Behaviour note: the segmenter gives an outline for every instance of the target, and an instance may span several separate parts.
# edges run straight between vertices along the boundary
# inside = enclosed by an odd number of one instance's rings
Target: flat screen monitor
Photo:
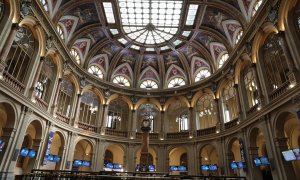
[[[74,160],[73,165],[73,166],[77,167],[82,166],[82,160]]]
[[[295,148],[297,149],[293,149],[294,154],[297,160],[300,160],[300,148]]]
[[[47,156],[47,160],[52,162],[53,160],[54,162],[54,156],[50,154],[48,155]]]
[[[36,155],[36,150],[32,149],[30,149],[28,153],[28,157],[30,158],[34,158]]]
[[[123,165],[121,164],[113,164],[113,169],[122,169],[123,167]]]
[[[242,162],[237,162],[237,165],[238,169],[245,169],[246,167],[246,163],[241,161]]]
[[[61,157],[57,155],[54,155],[53,157],[53,161],[56,162],[60,162],[61,161]]]
[[[149,172],[154,172],[155,170],[155,166],[153,165],[149,165],[148,170],[149,168]]]
[[[89,161],[82,161],[82,166],[89,167],[91,166],[91,162]]]
[[[182,171],[181,172],[187,171],[187,167],[185,166],[178,166],[178,171]]]
[[[254,160],[253,160],[255,165],[257,166],[261,166],[262,164],[261,160],[259,159],[261,158],[254,158]]]
[[[209,165],[209,171],[217,171],[218,168],[216,164],[213,164]]]
[[[0,139],[0,152],[2,152],[4,148],[5,142],[4,141]]]
[[[21,148],[20,152],[20,156],[26,157],[27,155],[28,157],[29,149],[25,147],[24,147],[22,148]]]
[[[207,165],[201,165],[201,170],[204,171],[208,171],[209,170],[209,166]]]
[[[172,171],[178,171],[178,166],[170,166],[170,171],[174,172]]]
[[[231,162],[230,166],[232,170],[234,170],[238,168],[238,166],[236,162]]]
[[[292,161],[296,160],[296,157],[293,151],[294,150],[286,150],[288,151],[283,151],[282,153],[285,160],[286,161]]]
[[[105,168],[113,169],[113,167],[114,167],[112,163],[107,163],[106,165],[105,163]]]
[[[260,159],[262,165],[265,166],[270,165],[270,163],[268,159],[269,158],[265,156],[261,156]]]

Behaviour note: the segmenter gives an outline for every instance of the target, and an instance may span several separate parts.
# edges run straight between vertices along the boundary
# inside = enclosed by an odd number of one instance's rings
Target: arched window
[[[179,77],[174,77],[176,78],[171,79],[168,85],[168,88],[176,88],[182,86],[186,85],[185,84],[185,83],[184,79]]]
[[[46,12],[47,11],[48,12],[49,11],[48,4],[47,0],[40,0],[40,1],[42,5]]]
[[[98,113],[99,103],[99,99],[96,94],[91,91],[86,91],[82,94],[80,106],[80,111],[79,122],[90,125],[96,125],[97,111]]]
[[[196,118],[198,119],[200,129],[203,129],[211,127],[216,126],[217,120],[217,112],[216,110],[217,106],[214,99],[214,96],[209,94],[202,96],[197,102],[196,106],[197,116]]]
[[[155,81],[148,79],[149,80],[145,80],[141,83],[140,88],[151,90],[149,89],[157,89],[158,87],[158,85]]]
[[[240,40],[243,34],[243,30],[241,28],[237,35],[235,40],[235,44],[239,44],[238,43]]]
[[[197,82],[210,76],[211,74],[209,70],[210,69],[204,69],[200,70],[197,74],[195,78],[195,82]]]
[[[247,97],[248,101],[248,107],[251,108],[258,104],[258,92],[256,83],[254,73],[255,73],[254,70],[250,69],[249,69],[247,73],[245,74],[244,78],[244,82],[246,90]]]
[[[64,38],[64,34],[61,26],[59,25],[57,25],[57,29],[56,29],[59,36],[62,40],[66,39]]]
[[[227,60],[229,57],[228,53],[224,53],[226,54],[223,54],[219,60],[218,64],[218,68],[221,68]]]
[[[94,65],[91,65],[88,70],[88,72],[101,79],[103,79],[103,74],[101,70],[98,66]]]
[[[176,117],[176,121],[178,124],[178,128],[180,132],[185,131],[189,130],[188,129],[188,113],[186,112],[181,113],[179,116]]]
[[[73,96],[74,92],[74,89],[72,84],[69,80],[64,78],[63,80],[62,78],[61,87],[59,93],[58,99],[57,112],[58,113],[61,115],[66,116],[64,117],[69,117],[71,112]]]
[[[41,72],[38,79],[36,86],[36,97],[42,100],[47,103],[50,101],[51,95],[51,88],[53,87],[53,83],[55,79],[56,70],[55,66],[53,62],[47,58],[41,63],[43,63]]]
[[[114,100],[109,104],[108,111],[107,122],[106,127],[111,129],[115,129],[124,131],[127,130],[128,116],[129,118],[128,112],[129,114],[129,108],[126,102],[125,102],[121,100]]]
[[[264,0],[257,0],[254,5],[253,7],[252,16],[254,16],[260,7],[263,1]]]
[[[24,83],[26,78],[27,72],[30,72],[29,67],[31,65],[35,47],[35,41],[32,32],[25,27],[19,27],[17,31],[16,35],[7,57],[7,67],[6,65],[4,74],[8,73],[9,75],[10,73],[10,78],[14,78],[16,79],[18,83]]]
[[[237,104],[236,91],[234,87],[234,83],[231,79],[231,81],[227,83],[222,92],[222,99],[224,123],[226,123],[237,118],[238,117],[237,108]]]
[[[73,57],[74,57],[76,62],[79,64],[80,64],[80,57],[78,51],[76,49],[72,48],[70,52]]]
[[[281,42],[278,34],[273,34],[269,36],[262,49],[263,60],[264,64],[264,71],[266,74],[267,80],[269,87],[269,91],[271,92],[279,88],[287,82],[288,82],[288,77],[287,75],[289,71],[286,59],[285,54],[281,46]]]
[[[130,84],[130,83],[128,79],[123,76],[119,75],[120,76],[116,76],[113,80],[113,83],[117,84],[121,86],[128,86],[129,88]]]

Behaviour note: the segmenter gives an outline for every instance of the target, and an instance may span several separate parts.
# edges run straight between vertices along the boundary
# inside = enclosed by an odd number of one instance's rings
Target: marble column
[[[59,78],[58,81],[57,87],[54,87],[53,89],[52,96],[54,96],[54,99],[52,105],[51,112],[54,116],[57,111],[58,101],[60,93],[62,82],[62,78]]]
[[[74,126],[78,126],[78,123],[80,115],[80,107],[82,95],[80,94],[78,94],[76,107],[75,109],[76,109],[74,116],[73,122],[72,125]]]

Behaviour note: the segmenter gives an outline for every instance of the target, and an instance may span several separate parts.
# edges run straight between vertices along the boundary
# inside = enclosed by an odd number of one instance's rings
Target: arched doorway
[[[75,147],[74,154],[72,169],[72,170],[85,171],[91,171],[92,169],[92,163],[94,151],[92,144],[89,141],[85,140],[80,140],[76,145]]]
[[[43,133],[42,130],[42,126],[39,120],[33,120],[28,126],[23,140],[22,147],[19,154],[17,161],[16,168],[16,174],[22,174],[32,172],[30,171],[34,168],[36,161],[36,156],[38,152],[40,147],[41,139]]]
[[[8,147],[10,142],[11,134],[13,130],[15,123],[15,113],[11,105],[6,103],[0,103],[0,144],[0,168],[3,162],[5,162],[4,160],[7,150],[6,150]]]
[[[245,161],[244,154],[241,153],[242,150],[243,152],[243,144],[241,144],[239,139],[237,138],[232,138],[229,142],[228,144],[228,148],[226,156],[227,156],[227,165],[229,165],[229,174],[232,175],[241,176],[245,177],[246,176],[245,172],[246,173],[244,168],[246,167],[245,165]]]
[[[219,168],[215,169],[219,164],[219,159],[218,154],[216,149],[213,145],[209,144],[208,144],[201,148],[200,152],[200,156],[201,168],[203,167],[201,166],[206,166],[208,168],[213,167],[215,167],[210,169],[204,170],[206,169],[201,169],[201,174],[204,175],[219,175]]]
[[[188,157],[186,148],[182,147],[178,147],[173,149],[172,149],[169,154],[169,162],[170,172],[172,175],[187,174],[188,174],[188,160],[187,162]],[[172,168],[177,166],[178,167],[177,171],[176,168]],[[186,170],[184,172],[184,166]]]
[[[149,148],[149,150],[150,156],[148,164],[150,165],[154,165],[155,170],[154,168],[153,172],[154,171],[157,169],[157,155],[154,149],[153,148]],[[140,148],[136,153],[135,160],[135,164],[138,165],[140,164],[141,150]],[[152,169],[151,170],[152,172]]]
[[[280,155],[282,156],[282,151],[292,150],[297,159],[289,162],[283,162],[284,166],[284,171],[286,172],[286,176],[290,179],[294,178],[299,179],[300,177],[300,154],[300,141],[300,123],[298,118],[293,114],[289,112],[284,112],[279,115],[276,122],[276,140],[277,138],[276,148]],[[282,157],[281,159],[284,161]]]
[[[124,151],[119,145],[113,144],[114,145],[109,145],[106,150],[104,156],[104,170],[119,171],[124,171],[124,169],[126,169],[124,162],[124,155],[125,155]],[[107,164],[115,165],[116,166],[111,166],[107,167]]]

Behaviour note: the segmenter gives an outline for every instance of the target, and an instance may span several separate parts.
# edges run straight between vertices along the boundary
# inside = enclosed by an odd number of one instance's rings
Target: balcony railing
[[[3,75],[4,81],[6,82],[15,89],[21,93],[23,93],[25,89],[25,88],[24,84],[23,84],[16,79],[8,73],[5,71],[4,70]]]
[[[186,132],[181,132],[171,133],[167,133],[167,139],[175,139],[188,138],[189,136],[189,132],[188,131]]]
[[[92,125],[87,124],[80,122],[78,122],[78,127],[85,130],[93,132],[97,132],[97,127],[96,127]]]
[[[258,104],[256,104],[250,108],[247,112],[247,116],[248,115],[252,114],[256,112],[258,107]]]
[[[61,121],[66,123],[69,124],[70,118],[65,116],[62,114],[58,112],[56,112],[57,117],[56,118]]]
[[[41,99],[36,97],[35,100],[36,98],[36,104],[42,108],[43,110],[47,111],[48,107],[48,104],[44,101]]]
[[[127,137],[127,132],[125,131],[121,131],[113,129],[106,128],[105,131],[105,135],[117,136],[122,137]]]
[[[231,121],[224,124],[225,128],[225,129],[229,129],[235,126],[236,124],[237,126],[238,118],[236,118],[232,120]]]
[[[197,130],[197,136],[203,136],[216,133],[216,127],[211,127],[209,128]]]
[[[270,93],[270,97],[269,95],[271,101],[275,99],[281,95],[282,94],[286,92],[289,86],[289,81],[287,81],[284,83],[272,92]]]

